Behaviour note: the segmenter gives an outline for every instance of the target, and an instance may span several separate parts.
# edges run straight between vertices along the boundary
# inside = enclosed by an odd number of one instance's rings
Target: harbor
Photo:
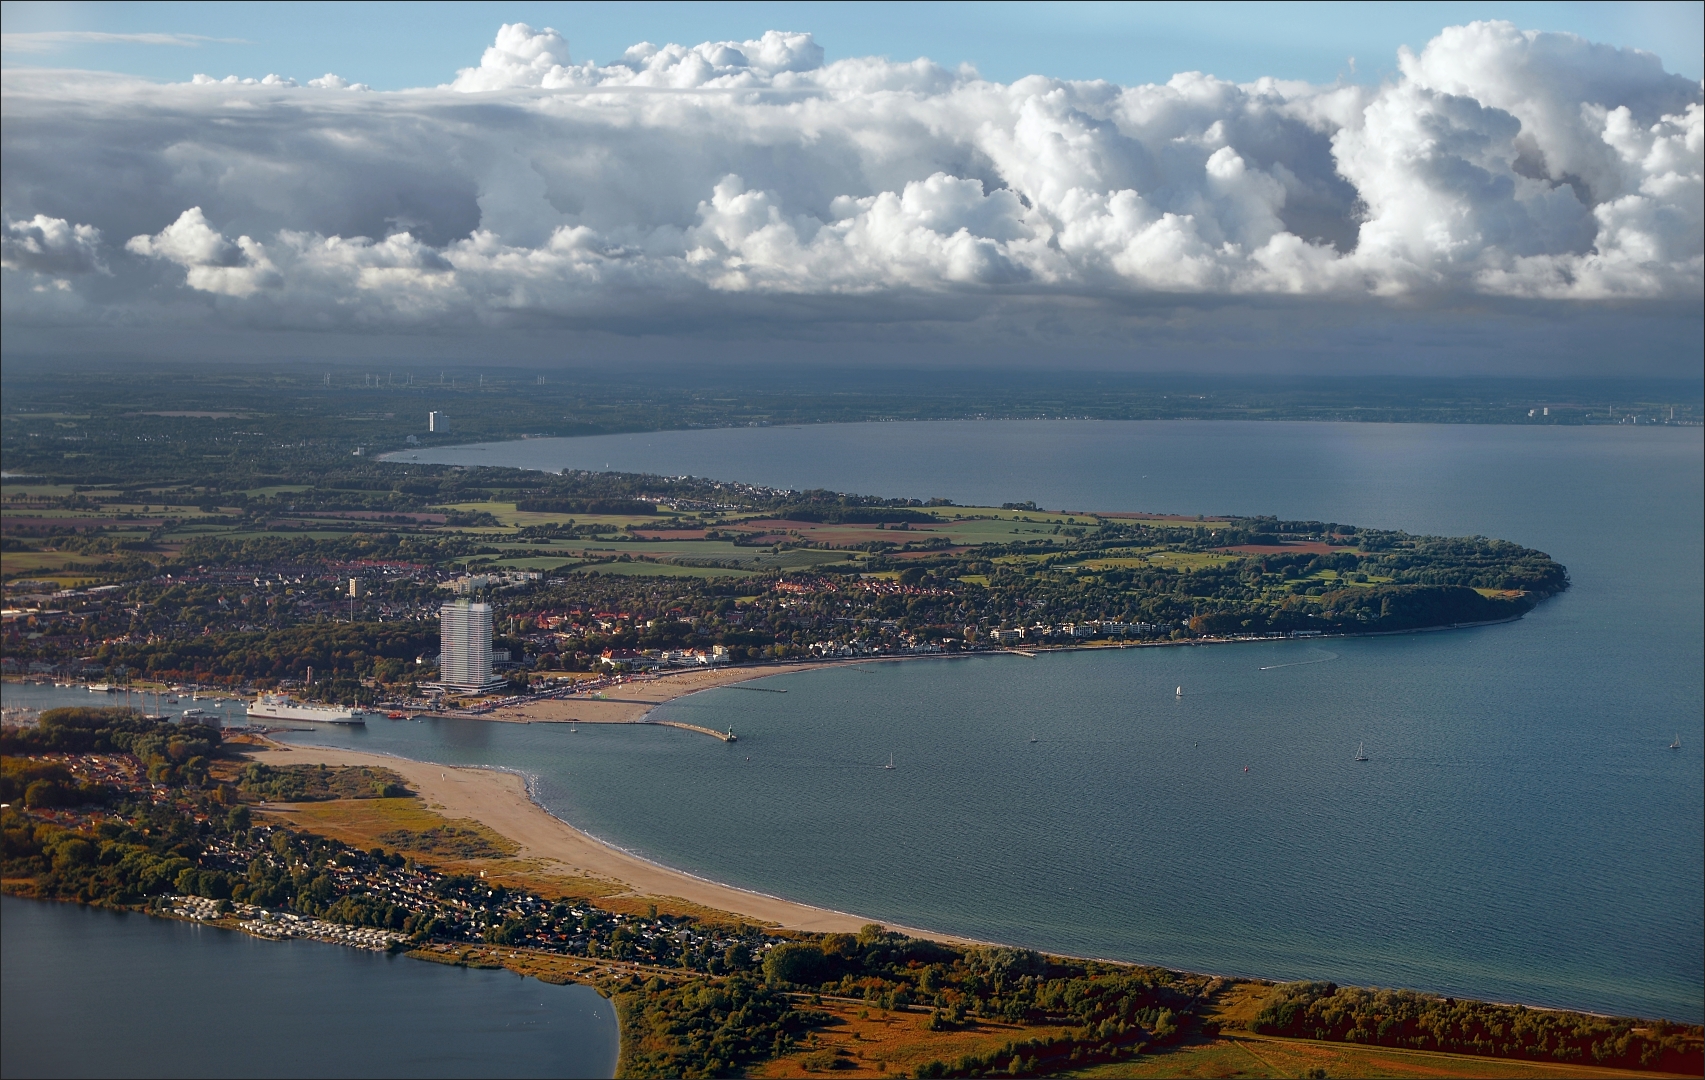
[[[32,723],[37,714],[48,709],[72,707],[128,707],[147,715],[169,720],[207,723],[224,728],[249,728],[248,699],[230,694],[186,687],[149,686],[145,687],[43,680],[7,678],[0,686],[0,697],[7,712],[6,723]]]

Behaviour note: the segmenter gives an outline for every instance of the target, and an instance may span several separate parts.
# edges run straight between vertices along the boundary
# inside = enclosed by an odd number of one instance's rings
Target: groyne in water
[[[737,742],[737,736],[731,730],[724,732],[698,725],[678,721],[646,719],[639,722],[653,725],[666,726],[699,733],[707,735],[727,743]]]

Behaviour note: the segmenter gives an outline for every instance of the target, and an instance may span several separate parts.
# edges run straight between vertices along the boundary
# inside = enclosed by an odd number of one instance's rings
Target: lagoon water
[[[132,1076],[136,1077],[611,1076],[616,1065],[617,1031],[613,1007],[588,986],[553,986],[502,971],[455,968],[317,943],[262,941],[240,933],[132,914],[4,897],[2,925],[0,1072],[9,1077]]]
[[[779,676],[766,683],[787,695],[723,689],[678,700],[660,714],[739,731],[735,746],[664,728],[570,730],[467,722],[381,724],[302,738],[435,760],[513,768],[535,775],[541,801],[564,819],[656,860],[730,883],[886,920],[1041,948],[1220,972],[1415,987],[1462,995],[1692,1020],[1705,1019],[1705,885],[1702,488],[1701,429],[1039,421],[849,425],[661,433],[418,451],[418,460],[544,468],[611,468],[985,504],[1027,499],[1055,508],[1281,515],[1448,534],[1484,533],[1544,549],[1568,566],[1575,586],[1516,624],[1403,637],[888,663]]]

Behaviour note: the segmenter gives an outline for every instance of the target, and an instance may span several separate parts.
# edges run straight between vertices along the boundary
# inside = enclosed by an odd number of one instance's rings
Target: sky
[[[272,72],[304,80],[332,71],[384,91],[436,85],[470,62],[470,44],[486,40],[502,22],[554,27],[565,36],[575,61],[611,62],[637,41],[682,42],[755,39],[771,29],[812,31],[830,61],[860,56],[927,57],[951,69],[968,62],[988,78],[1005,82],[1040,72],[1062,79],[1103,79],[1126,85],[1165,81],[1179,71],[1198,70],[1240,83],[1271,75],[1324,83],[1341,77],[1374,82],[1395,73],[1398,47],[1419,51],[1443,26],[1495,19],[1659,54],[1667,71],[1701,79],[1705,8],[1693,3],[1232,3],[1208,6],[1171,3],[1010,3],[979,5],[916,3],[468,3],[421,6],[400,19],[394,4],[347,3],[306,13],[294,4],[7,3],[3,8],[7,65],[89,68],[180,82],[199,72],[260,77]],[[171,43],[98,39],[102,36],[161,35]]]
[[[1673,375],[1698,379],[1704,335],[1700,4],[1111,5],[545,4],[4,4],[0,346],[7,357],[376,358],[633,365],[754,363],[1446,374]]]

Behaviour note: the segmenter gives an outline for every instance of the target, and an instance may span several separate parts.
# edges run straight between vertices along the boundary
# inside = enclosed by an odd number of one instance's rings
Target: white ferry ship
[[[284,695],[263,694],[247,706],[246,713],[249,719],[302,721],[346,725],[365,725],[365,715],[362,710],[301,702]]]

